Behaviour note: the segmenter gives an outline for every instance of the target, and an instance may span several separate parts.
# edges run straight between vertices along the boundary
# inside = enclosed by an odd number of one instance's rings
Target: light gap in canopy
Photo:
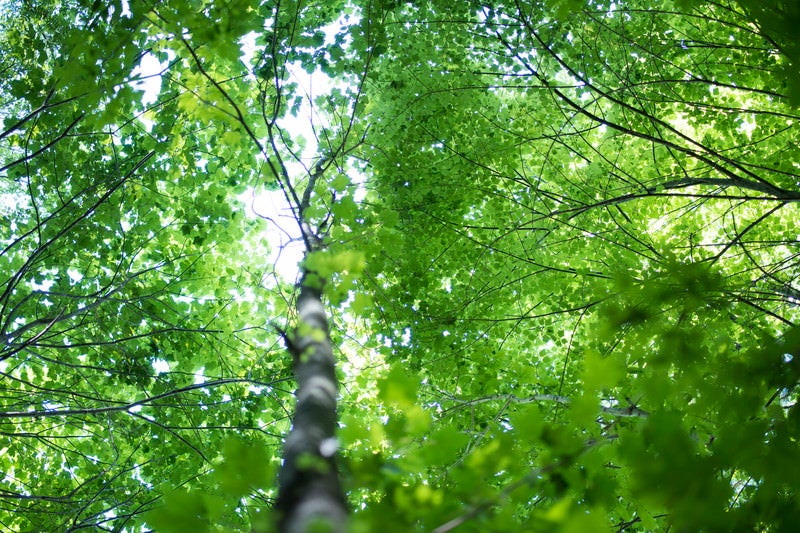
[[[239,200],[246,206],[246,214],[251,217],[264,217],[270,221],[265,237],[270,249],[270,254],[266,261],[274,266],[276,274],[285,281],[295,281],[299,273],[299,263],[302,258],[304,249],[299,229],[290,206],[281,190],[261,191],[252,188],[239,196]],[[290,78],[298,85],[297,94],[302,96],[302,103],[295,115],[289,114],[280,122],[281,128],[293,139],[302,138],[305,142],[299,157],[300,161],[285,160],[290,177],[295,178],[306,174],[305,167],[312,167],[320,150],[311,124],[322,126],[325,120],[314,107],[313,102],[315,98],[329,94],[333,88],[345,89],[344,83],[333,80],[318,67],[311,73],[306,72],[300,62],[289,64]],[[157,102],[161,90],[162,76],[175,54],[169,52],[170,56],[163,63],[152,53],[145,53],[133,73],[137,80],[133,86],[143,92],[142,103],[148,105]],[[252,31],[241,39],[241,59],[244,64],[251,64],[256,50],[255,42],[258,34]],[[343,17],[322,28],[326,35],[326,43],[332,43],[335,36],[348,22]],[[364,177],[360,172],[350,179],[359,186],[354,200],[359,201],[365,194]],[[139,119],[149,131],[154,124],[146,114]],[[199,168],[203,168],[206,161],[198,161]],[[350,16],[349,24],[354,23],[355,18]]]

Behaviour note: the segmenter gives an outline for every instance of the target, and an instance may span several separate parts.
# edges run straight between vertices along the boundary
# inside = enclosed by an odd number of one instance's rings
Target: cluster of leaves
[[[288,419],[282,398],[261,393],[289,376],[289,366],[272,352],[281,348],[265,329],[267,303],[246,296],[263,289],[264,264],[247,249],[263,250],[260,221],[248,219],[235,199],[245,181],[257,171],[239,143],[227,138],[230,150],[215,152],[219,130],[208,131],[196,117],[181,111],[181,98],[201,92],[189,74],[189,52],[170,53],[169,38],[158,28],[176,17],[193,27],[205,27],[185,13],[153,12],[142,3],[14,2],[2,12],[3,102],[0,255],[0,366],[3,395],[0,417],[3,479],[0,528],[11,531],[71,531],[84,528],[140,530],[141,512],[156,503],[160,495],[211,469],[211,462],[222,453],[220,443],[226,432],[243,433],[264,449],[275,448]],[[151,52],[171,59],[175,68],[162,78],[162,90],[152,107],[144,108],[137,66]]]
[[[422,431],[407,424],[405,439],[385,428],[390,443],[371,475],[393,464],[394,484],[382,479],[380,513],[394,512],[398,526],[447,531],[463,523],[490,530],[721,530],[750,529],[785,530],[800,513],[796,484],[797,406],[796,285],[797,117],[777,83],[787,62],[742,12],[732,8],[644,3],[496,3],[458,7],[434,2],[405,6],[387,27],[389,45],[373,81],[381,89],[370,110],[372,149],[368,151],[372,184],[365,216],[376,244],[368,258],[382,348],[393,368],[413,369],[432,420]],[[417,419],[411,406],[399,418]]]

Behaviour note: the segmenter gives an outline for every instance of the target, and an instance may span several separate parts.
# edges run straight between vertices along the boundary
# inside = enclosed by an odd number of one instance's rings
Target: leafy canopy
[[[304,264],[323,278],[339,365],[341,476],[352,506],[352,531],[675,531],[790,531],[800,515],[797,387],[800,370],[798,215],[797,40],[794,7],[755,3],[527,1],[303,2],[216,1],[72,2],[7,2],[0,10],[0,466],[0,526],[11,531],[268,531],[281,450],[292,412],[292,370],[282,334],[293,322],[294,281],[278,274],[267,235],[325,239]],[[269,212],[253,200],[262,194],[281,199],[282,211]]]

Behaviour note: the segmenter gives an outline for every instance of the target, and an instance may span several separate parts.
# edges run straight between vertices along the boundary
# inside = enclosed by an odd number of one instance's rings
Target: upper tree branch
[[[116,402],[108,402],[119,404],[102,407],[78,409],[64,409],[0,412],[0,419],[21,418],[42,418],[93,415],[115,412],[124,412],[138,406],[145,406],[154,402],[194,390],[214,387],[222,385],[238,383],[250,383],[262,386],[272,386],[274,382],[262,382],[246,378],[220,378],[220,379],[194,384],[128,403]]]

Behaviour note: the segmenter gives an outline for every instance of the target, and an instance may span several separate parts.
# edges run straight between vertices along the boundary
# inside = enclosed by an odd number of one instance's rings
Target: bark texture
[[[305,533],[310,530],[317,531],[344,532],[346,523],[347,508],[339,480],[335,457],[338,447],[335,435],[337,420],[336,405],[338,388],[335,373],[335,361],[329,336],[328,321],[321,300],[321,290],[316,276],[305,275],[303,279],[297,301],[299,323],[294,333],[287,337],[288,348],[293,356],[297,383],[295,414],[292,427],[284,445],[284,460],[279,476],[279,493],[276,508],[280,514],[279,531],[287,533]],[[322,529],[311,528],[319,523]],[[321,523],[327,523],[327,529]]]

